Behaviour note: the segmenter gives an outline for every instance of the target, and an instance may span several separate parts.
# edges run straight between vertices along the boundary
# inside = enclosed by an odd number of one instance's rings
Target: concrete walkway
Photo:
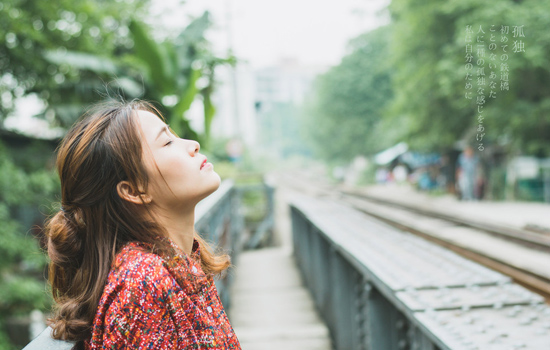
[[[290,246],[290,224],[285,194],[281,188],[276,193],[276,234],[280,246],[251,251],[243,251],[239,256],[235,270],[235,280],[232,286],[232,304],[229,313],[230,320],[240,341],[243,350],[269,350],[273,349],[298,350],[331,350],[331,345],[328,330],[318,315],[308,290],[303,286]]]

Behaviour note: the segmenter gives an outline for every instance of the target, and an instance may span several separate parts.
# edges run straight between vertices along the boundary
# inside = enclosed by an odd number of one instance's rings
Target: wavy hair
[[[48,220],[46,225],[47,251],[50,259],[49,268],[49,278],[55,303],[53,316],[49,320],[54,338],[75,341],[86,340],[91,334],[91,327],[115,255],[125,244],[132,241],[144,243],[154,254],[173,256],[174,252],[163,227],[155,222],[146,205],[135,204],[121,199],[116,188],[119,181],[127,181],[137,189],[139,184],[147,189],[148,179],[142,159],[142,144],[136,115],[138,110],[148,111],[162,118],[158,110],[151,103],[135,100],[127,103],[117,102],[102,103],[92,108],[72,127],[59,146],[56,164],[61,183],[61,210]],[[217,275],[230,266],[229,255],[215,255],[203,239],[195,231],[195,237],[201,245],[201,264],[205,273]]]

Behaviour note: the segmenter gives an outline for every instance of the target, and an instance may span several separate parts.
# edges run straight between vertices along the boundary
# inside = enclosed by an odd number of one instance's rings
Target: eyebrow
[[[155,140],[157,140],[163,132],[167,132],[168,131],[168,127],[166,124],[159,132],[156,137]]]

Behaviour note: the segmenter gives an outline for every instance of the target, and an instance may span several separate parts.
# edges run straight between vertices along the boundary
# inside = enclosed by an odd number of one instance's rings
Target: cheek
[[[176,157],[173,157],[162,160],[162,165],[159,164],[159,168],[164,176],[168,181],[168,177],[174,180],[178,179],[182,179],[192,178],[194,174],[199,171],[192,171],[195,170],[190,162],[183,159]]]
[[[195,187],[198,180],[199,172],[191,161],[192,160],[182,158],[180,155],[170,157],[168,156],[157,158],[157,164],[162,176],[156,171],[157,182],[158,186],[166,191],[170,192],[170,190],[181,194],[189,192],[192,192]],[[168,184],[170,188],[166,188]]]
[[[154,159],[153,157],[147,159],[146,163],[146,167],[149,179],[149,187],[150,191],[153,196],[160,195],[164,196],[165,194],[170,192],[168,186],[173,189],[174,186],[177,185],[177,178],[185,182],[185,173],[181,173],[182,164],[175,159],[172,159],[168,157],[162,157],[157,155]]]

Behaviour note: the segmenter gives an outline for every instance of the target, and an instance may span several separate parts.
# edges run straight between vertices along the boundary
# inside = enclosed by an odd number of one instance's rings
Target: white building
[[[279,153],[281,145],[284,141],[285,133],[290,123],[296,122],[291,116],[297,107],[301,105],[311,89],[312,83],[316,75],[322,72],[327,67],[302,65],[296,59],[282,59],[275,65],[255,70],[247,63],[239,63],[234,71],[229,67],[220,67],[216,70],[218,83],[213,100],[216,107],[216,114],[212,127],[212,137],[235,138],[241,140],[246,146],[251,147],[262,153],[267,152],[271,154]],[[198,111],[192,115],[199,115]]]

